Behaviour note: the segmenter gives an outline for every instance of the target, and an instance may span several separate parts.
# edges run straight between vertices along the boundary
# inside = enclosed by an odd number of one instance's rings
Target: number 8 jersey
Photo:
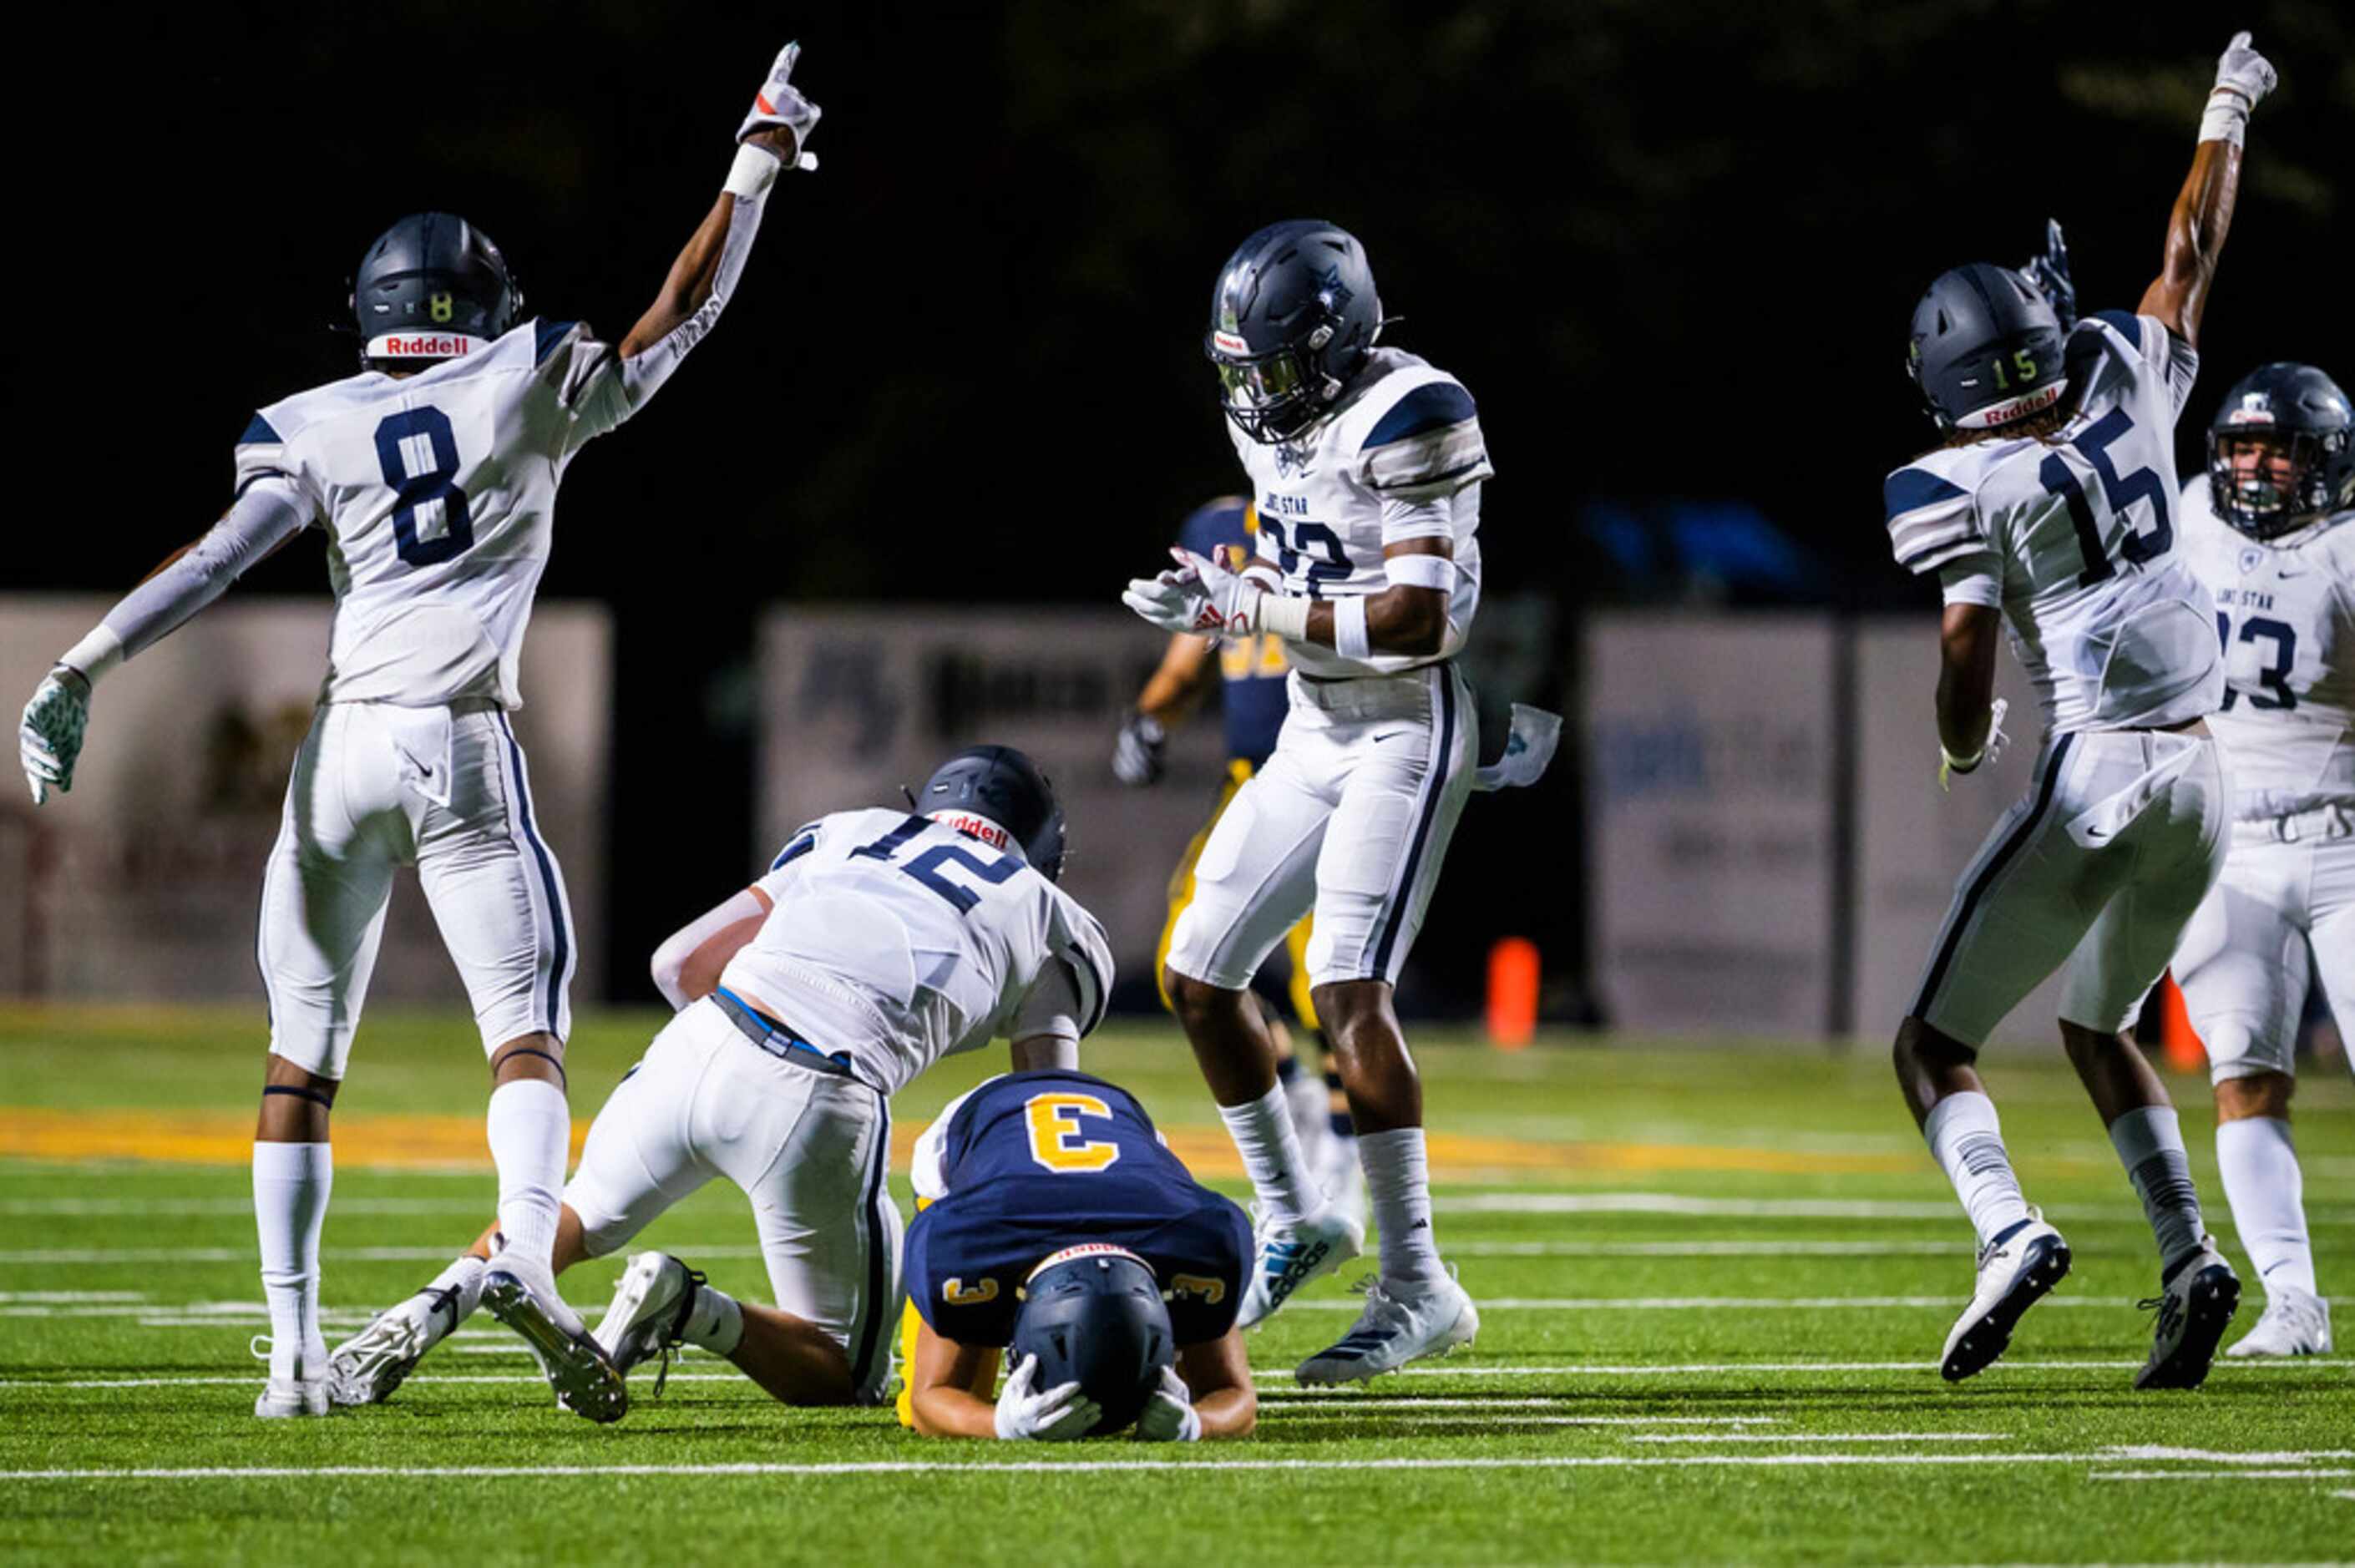
[[[2209,594],[2177,551],[2174,427],[2197,370],[2197,354],[2156,319],[2111,310],[2078,322],[2068,341],[2067,375],[2081,390],[2076,414],[2045,438],[1995,439],[1936,450],[1891,473],[1885,484],[1887,522],[1898,562],[1912,572],[1940,574],[1947,600],[2001,608],[2015,652],[2037,692],[2047,733],[2177,725],[2210,715],[2222,702],[2225,682]]]
[[[236,449],[237,491],[270,476],[287,482],[327,532],[335,612],[323,701],[427,707],[474,697],[517,708],[517,662],[534,594],[549,556],[556,488],[581,445],[628,417],[617,352],[578,323],[532,320],[481,348],[404,378],[372,370],[276,402],[257,413]]]

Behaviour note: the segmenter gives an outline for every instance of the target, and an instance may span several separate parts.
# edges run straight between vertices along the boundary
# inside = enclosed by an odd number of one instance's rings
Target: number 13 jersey
[[[2156,319],[2111,310],[2078,322],[2066,346],[2067,375],[2081,390],[2076,414],[2047,438],[1998,439],[1936,450],[1891,473],[1884,487],[1888,525],[1898,562],[1913,573],[1941,573],[1950,601],[2000,606],[2014,651],[2037,693],[2047,733],[2176,725],[2206,716],[2221,704],[2225,683],[2210,597],[2177,550],[2174,427],[2197,370],[2197,354]]]
[[[517,665],[534,595],[549,552],[555,491],[581,445],[627,418],[616,352],[579,323],[528,320],[483,348],[403,378],[372,370],[273,403],[256,414],[236,449],[237,490],[273,475],[292,485],[326,531],[335,612],[323,700],[428,707],[473,697],[518,707]]]

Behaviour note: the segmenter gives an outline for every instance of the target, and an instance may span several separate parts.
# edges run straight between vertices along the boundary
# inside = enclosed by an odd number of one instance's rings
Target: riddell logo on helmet
[[[462,355],[473,350],[474,339],[462,334],[434,334],[410,335],[392,334],[379,340],[379,355],[389,357],[442,357]]]
[[[955,811],[934,813],[932,820],[1002,850],[1008,846],[1010,841],[1008,832],[988,820]]]
[[[2041,411],[2058,402],[2065,388],[2063,382],[2055,381],[2049,386],[2018,398],[1993,405],[1967,415],[1955,422],[1963,428],[1987,429],[2005,424]]]
[[[1224,331],[1218,331],[1213,334],[1214,345],[1221,353],[1237,355],[1248,355],[1251,352],[1249,343],[1240,336]]]

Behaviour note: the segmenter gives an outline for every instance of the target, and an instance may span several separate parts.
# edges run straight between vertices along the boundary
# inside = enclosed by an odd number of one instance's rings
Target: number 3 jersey
[[[2068,375],[2082,390],[2076,414],[2057,432],[2041,439],[1993,440],[1936,450],[1891,473],[1884,487],[1888,525],[1898,562],[1913,573],[1940,573],[1949,601],[2000,606],[2014,651],[2038,694],[2047,734],[2105,728],[2166,726],[2206,716],[2222,702],[2224,681],[2209,596],[2177,550],[2174,426],[2197,370],[2197,354],[2156,319],[2111,310],[2078,322],[2066,346]]]
[[[1140,1104],[1125,1089],[1082,1072],[1058,1070],[1011,1074],[989,1079],[944,1109],[917,1142],[912,1179],[922,1207],[906,1234],[905,1273],[910,1299],[939,1336],[960,1344],[1004,1346],[1009,1340],[1024,1282],[1043,1260],[1067,1248],[1094,1244],[1133,1252],[1151,1267],[1165,1296],[1176,1342],[1186,1346],[1217,1340],[1232,1328],[1253,1249],[1250,1221],[1231,1200],[1200,1186],[1166,1145]]]
[[[482,349],[401,378],[373,370],[286,398],[258,412],[235,450],[238,492],[264,478],[282,479],[326,531],[335,609],[324,700],[432,706],[468,697],[518,707],[517,664],[534,594],[549,553],[555,493],[566,467],[583,444],[629,416],[617,353],[578,323],[529,320]]]
[[[892,809],[832,813],[799,830],[757,885],[773,906],[755,935],[725,967],[719,984],[761,1004],[821,1051],[848,1051],[862,1079],[890,1096],[943,1057],[973,1050],[1034,1021],[1026,1008],[1036,989],[1060,1017],[1036,1020],[1041,1030],[1083,1037],[1101,1022],[1114,973],[1102,926],[1075,900],[1002,846],[1006,836],[995,824],[967,819],[964,829]]]
[[[1477,607],[1481,576],[1477,535],[1481,483],[1493,473],[1471,397],[1456,380],[1409,353],[1376,347],[1355,382],[1328,412],[1298,440],[1265,446],[1230,428],[1236,450],[1254,489],[1259,524],[1255,554],[1281,568],[1285,594],[1320,599],[1370,595],[1387,588],[1384,547],[1413,539],[1450,539],[1456,574],[1443,647],[1428,656],[1380,654],[1353,662],[1328,647],[1298,641],[1286,649],[1296,670],[1321,678],[1388,674],[1451,658],[1462,649]]]
[[[2355,512],[2342,513],[2269,542],[2257,542],[2216,516],[2205,475],[2185,486],[2180,503],[2186,558],[2211,592],[2229,683],[2222,709],[2208,721],[2227,749],[2238,817],[2253,820],[2296,812],[2355,800]]]

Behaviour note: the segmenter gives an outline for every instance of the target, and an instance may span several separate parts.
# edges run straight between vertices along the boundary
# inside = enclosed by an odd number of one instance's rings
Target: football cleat
[[[627,1411],[627,1391],[621,1373],[554,1290],[552,1280],[528,1282],[514,1266],[495,1261],[485,1277],[482,1300],[498,1320],[522,1337],[538,1360],[561,1407],[602,1424],[619,1420]]]
[[[2151,1357],[2134,1380],[2136,1389],[2196,1389],[2204,1382],[2222,1336],[2237,1309],[2241,1287],[2234,1271],[2215,1247],[2212,1237],[2202,1236],[2200,1250],[2179,1260],[2162,1276],[2162,1294],[2137,1303],[2142,1309],[2158,1312]]]
[[[2019,1317],[2067,1276],[2072,1262],[2069,1245],[2057,1230],[2042,1221],[2040,1212],[2030,1210],[2030,1217],[2006,1228],[1981,1249],[1977,1263],[1977,1286],[1972,1301],[1949,1333],[1942,1358],[1941,1375],[1947,1382],[1960,1382],[1977,1373],[2003,1355]]]
[[[634,1366],[654,1356],[662,1358],[655,1392],[661,1393],[673,1352],[682,1342],[682,1335],[706,1277],[666,1254],[649,1252],[632,1256],[610,1305],[592,1338],[618,1372],[626,1375]]]
[[[253,1414],[259,1418],[278,1419],[327,1415],[331,1408],[327,1380],[322,1379],[284,1379],[272,1377],[267,1380],[263,1393],[257,1399]]]
[[[1362,1251],[1364,1230],[1329,1204],[1314,1214],[1290,1221],[1259,1220],[1255,1226],[1253,1266],[1236,1319],[1236,1328],[1249,1328],[1274,1313],[1298,1287],[1330,1272]]]
[[[460,1291],[454,1286],[422,1292],[377,1315],[360,1333],[335,1349],[328,1359],[326,1382],[331,1401],[341,1407],[381,1404],[389,1398],[427,1351],[457,1326]]]
[[[1337,1342],[1301,1363],[1295,1375],[1301,1385],[1327,1385],[1364,1381],[1432,1355],[1445,1355],[1473,1341],[1480,1324],[1476,1307],[1451,1273],[1433,1282],[1395,1289],[1375,1277],[1359,1283],[1368,1302],[1357,1323]]]
[[[2223,1352],[2232,1358],[2275,1357],[2328,1354],[2333,1350],[2328,1303],[2319,1297],[2297,1290],[2286,1288],[2267,1293],[2266,1306],[2255,1327]]]

